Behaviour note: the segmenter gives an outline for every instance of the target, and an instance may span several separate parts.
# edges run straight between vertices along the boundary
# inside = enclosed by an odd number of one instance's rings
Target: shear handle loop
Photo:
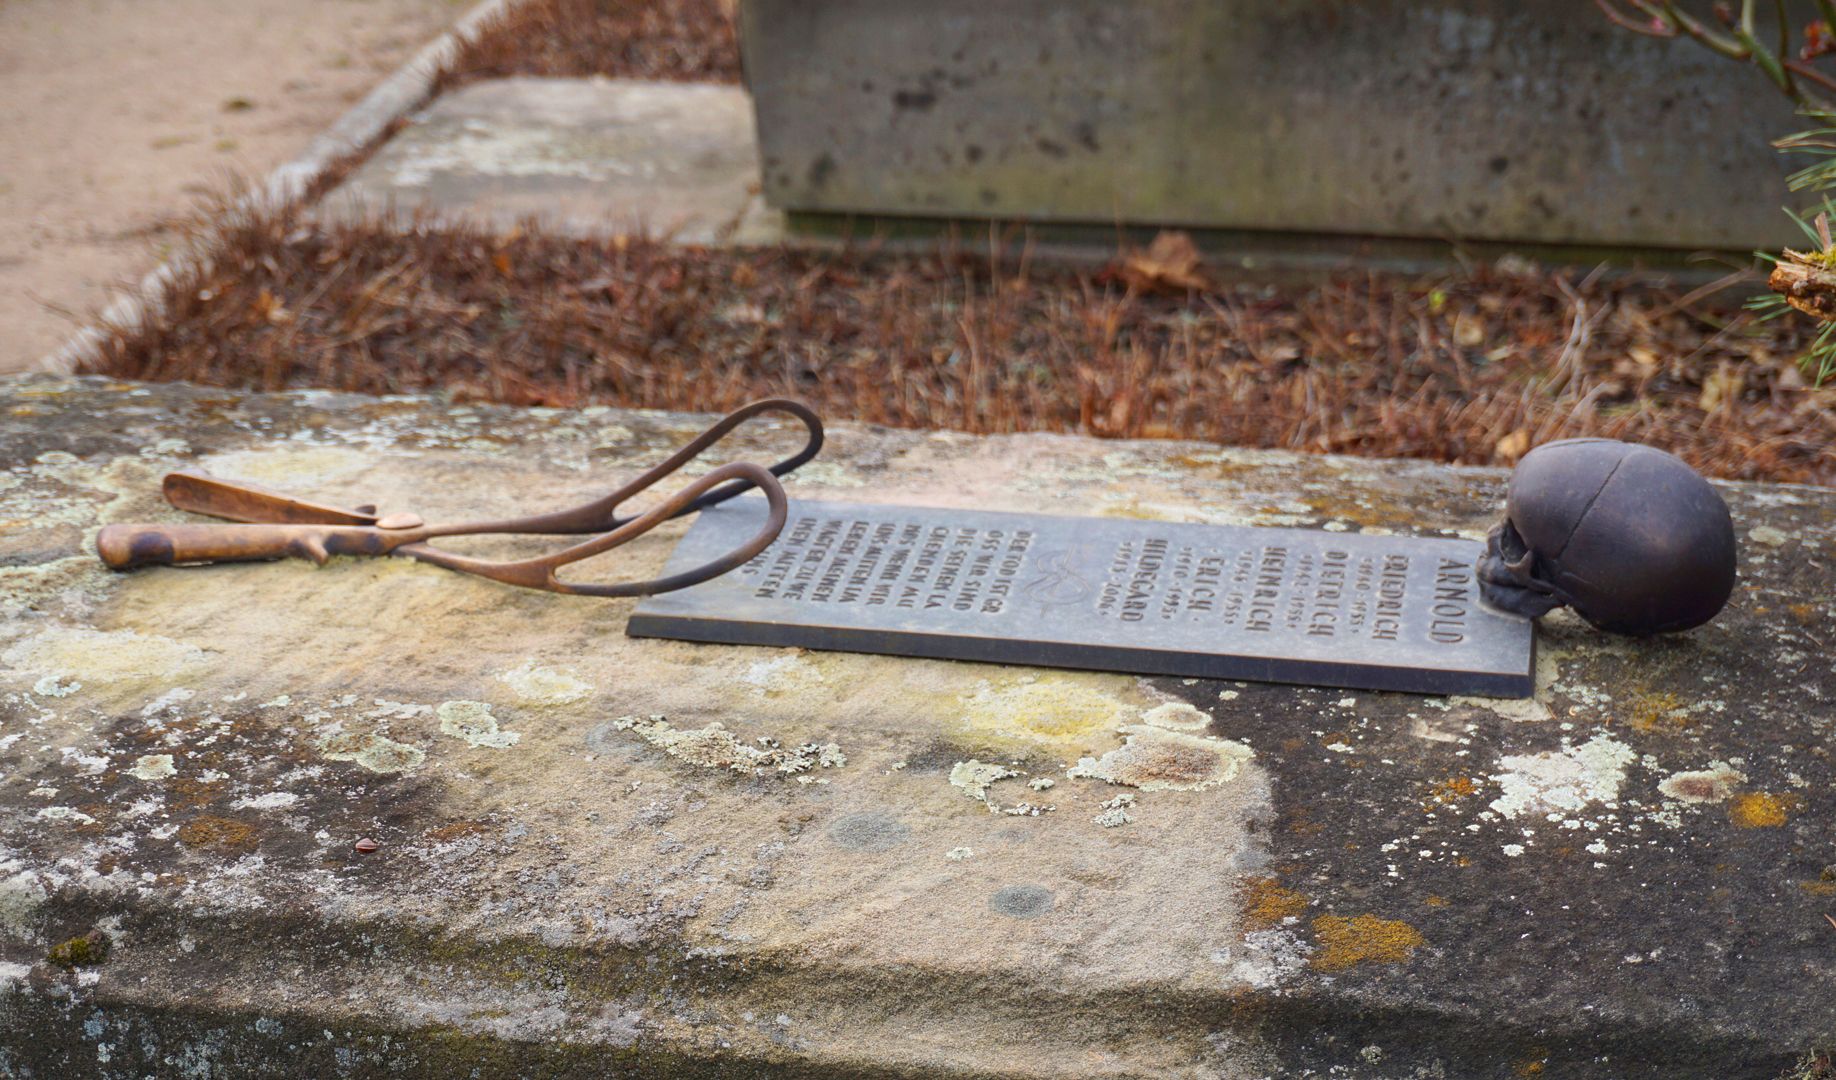
[[[824,444],[824,430],[820,417],[806,405],[794,400],[780,398],[751,403],[740,411],[732,422],[733,427],[762,411],[779,411],[789,413],[804,424],[808,433],[804,447],[795,454],[770,466],[768,471],[774,477],[783,477],[816,457]],[[679,512],[677,516],[701,511],[720,504],[751,489],[753,483],[741,481],[707,493]],[[710,445],[721,437],[717,434],[702,446]]]
[[[755,464],[741,462],[718,467],[641,516],[626,520],[608,533],[539,558],[510,562],[483,560],[452,553],[422,542],[397,547],[396,553],[450,569],[475,574],[505,583],[563,593],[601,597],[647,596],[683,588],[717,577],[749,561],[777,538],[787,520],[788,508],[784,491],[771,471]],[[571,583],[558,579],[558,568],[609,551],[694,508],[709,491],[729,481],[736,485],[734,493],[758,486],[769,501],[766,524],[748,542],[719,558],[683,573],[645,581],[614,584]],[[518,531],[533,531],[525,525]]]
[[[565,510],[519,519],[495,521],[464,526],[468,532],[510,532],[530,534],[582,534],[616,529],[641,518],[637,515],[620,516],[616,511],[626,501],[684,466],[752,417],[767,411],[787,412],[804,424],[809,434],[803,449],[766,469],[752,467],[771,478],[783,476],[816,457],[824,442],[822,420],[801,402],[779,398],[752,402],[724,417],[666,459],[616,491],[594,502]],[[748,476],[711,491],[699,483],[691,488],[703,494],[682,504],[671,499],[672,517],[698,512],[728,500],[762,484]],[[458,535],[460,530],[441,529],[443,535]]]

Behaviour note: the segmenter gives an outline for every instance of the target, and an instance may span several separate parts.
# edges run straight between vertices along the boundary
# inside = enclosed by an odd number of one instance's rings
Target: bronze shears
[[[119,571],[145,566],[304,558],[323,564],[332,556],[402,556],[509,584],[561,593],[606,597],[646,596],[683,588],[717,577],[747,562],[775,541],[787,518],[787,500],[778,479],[816,457],[824,441],[821,420],[808,406],[785,398],[755,401],[727,415],[661,463],[605,497],[575,508],[518,518],[430,526],[414,512],[379,514],[373,505],[347,509],[192,470],[169,473],[161,484],[166,499],[176,508],[223,519],[238,524],[111,524],[99,531],[95,544],[103,563]],[[719,558],[682,573],[644,581],[609,584],[565,582],[556,574],[562,567],[610,551],[672,519],[712,507],[755,488],[763,492],[770,508],[765,524],[747,542]],[[808,436],[803,449],[767,468],[750,462],[727,463],[709,471],[658,505],[641,513],[619,513],[625,502],[675,472],[747,420],[764,412],[788,413],[804,424]],[[600,534],[542,557],[496,562],[459,554],[430,544],[436,538],[485,534],[550,535]]]

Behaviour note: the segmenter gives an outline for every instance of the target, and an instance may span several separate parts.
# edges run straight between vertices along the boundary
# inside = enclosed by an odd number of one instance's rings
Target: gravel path
[[[469,8],[464,0],[0,0],[0,371],[25,369],[63,342],[74,326],[57,308],[83,314],[103,307],[110,287],[136,279],[159,261],[166,217],[184,210],[194,196],[238,176],[254,179],[291,157],[374,85]]]

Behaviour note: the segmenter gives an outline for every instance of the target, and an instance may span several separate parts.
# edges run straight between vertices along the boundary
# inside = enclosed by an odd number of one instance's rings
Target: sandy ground
[[[470,0],[0,0],[0,371],[25,369],[63,342],[76,324],[58,308],[80,316],[102,308],[111,288],[133,281],[155,265],[168,236],[161,222],[235,174],[255,178],[300,152],[312,137],[470,6]]]

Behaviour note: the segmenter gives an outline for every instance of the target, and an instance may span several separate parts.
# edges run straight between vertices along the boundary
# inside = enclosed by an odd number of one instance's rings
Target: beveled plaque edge
[[[1537,641],[1532,626],[1523,674],[1457,669],[1355,664],[1158,649],[1133,649],[1116,646],[890,630],[868,630],[807,622],[785,623],[710,618],[635,611],[626,623],[627,636],[714,644],[807,648],[816,650],[1145,675],[1439,695],[1464,695],[1522,699],[1534,695]],[[966,642],[973,642],[987,655],[971,658],[962,656]],[[795,633],[795,640],[787,640],[787,628]]]

